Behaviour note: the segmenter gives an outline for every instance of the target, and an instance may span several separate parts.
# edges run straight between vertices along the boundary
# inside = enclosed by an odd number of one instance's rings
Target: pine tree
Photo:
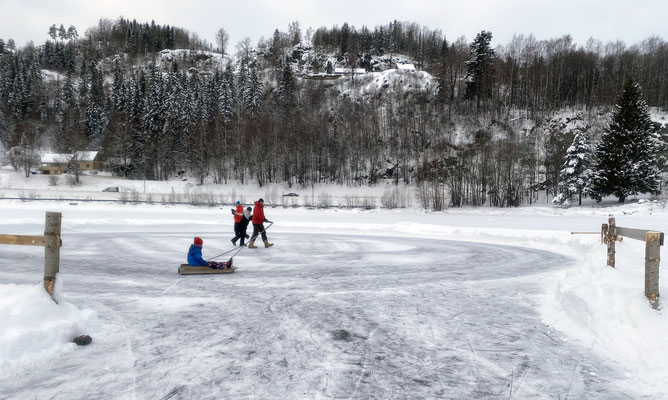
[[[90,63],[91,79],[91,86],[87,96],[83,101],[86,103],[84,117],[84,121],[86,133],[89,139],[98,140],[102,138],[108,122],[104,107],[105,99],[103,85],[103,79],[102,72],[98,70],[95,63]]]
[[[475,99],[479,108],[481,100],[488,98],[491,94],[492,69],[495,61],[495,52],[491,47],[492,33],[487,31],[481,31],[470,45],[470,58],[466,63],[467,72],[466,79],[466,92],[465,97],[469,99]]]
[[[593,172],[591,168],[592,149],[588,142],[586,135],[583,131],[578,131],[574,137],[572,145],[568,148],[563,167],[560,173],[559,194],[553,199],[553,203],[566,204],[576,195],[578,196],[578,204],[582,205],[582,197],[587,194]]]
[[[111,98],[111,105],[113,110],[118,111],[122,111],[126,109],[126,104],[127,94],[126,92],[127,88],[124,82],[125,75],[125,71],[121,67],[118,59],[114,60],[113,73],[113,78]]]
[[[294,106],[296,102],[296,80],[290,63],[287,59],[283,59],[279,67],[277,83],[277,92],[280,100],[286,107]]]
[[[437,75],[438,82],[437,91],[437,100],[444,104],[449,97],[450,93],[449,87],[450,83],[449,77],[448,58],[448,53],[449,49],[447,40],[443,39],[441,46],[440,53],[440,64]]]
[[[642,193],[659,193],[661,177],[658,165],[658,152],[660,145],[660,138],[653,128],[647,106],[642,96],[642,91],[639,85],[630,78],[626,84],[623,92],[619,99],[609,127],[603,136],[596,150],[597,162],[596,170],[592,185],[592,197],[600,201],[603,196],[612,195],[618,197],[620,203],[624,202],[627,196]]]
[[[248,81],[245,98],[245,103],[244,105],[247,112],[252,115],[255,115],[259,109],[261,105],[263,90],[263,85],[259,77],[255,68],[254,67],[251,71]]]

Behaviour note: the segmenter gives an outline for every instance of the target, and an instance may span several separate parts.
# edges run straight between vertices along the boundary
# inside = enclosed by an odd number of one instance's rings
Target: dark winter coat
[[[244,210],[243,213],[243,217],[241,218],[240,225],[242,230],[245,230],[247,227],[252,217],[249,210]]]
[[[255,224],[261,224],[266,220],[264,215],[263,206],[258,201],[254,201],[254,206],[252,218],[252,223]]]
[[[208,262],[202,258],[202,248],[192,243],[188,251],[187,260],[189,265],[194,266],[208,266]]]

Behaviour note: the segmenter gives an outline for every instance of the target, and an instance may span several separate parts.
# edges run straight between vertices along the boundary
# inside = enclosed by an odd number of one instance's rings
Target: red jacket
[[[241,222],[242,216],[243,215],[238,215],[235,213],[243,214],[243,212],[244,210],[242,205],[237,205],[236,208],[234,217],[234,221],[238,223],[239,222]]]
[[[252,218],[252,223],[255,224],[262,224],[265,220],[264,212],[263,210],[263,206],[258,203],[260,202],[256,201],[255,200]]]

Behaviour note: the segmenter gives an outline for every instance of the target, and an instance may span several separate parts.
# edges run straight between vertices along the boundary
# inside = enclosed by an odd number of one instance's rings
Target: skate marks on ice
[[[106,329],[95,338],[95,346],[65,354],[59,359],[44,360],[39,373],[27,373],[33,365],[14,370],[0,390],[0,397],[109,398],[425,398],[630,398],[616,386],[618,371],[541,323],[533,300],[544,273],[569,265],[569,260],[559,255],[525,248],[393,237],[275,234],[271,239],[277,245],[269,249],[246,250],[235,260],[240,269],[232,275],[180,277],[173,271],[185,254],[182,236],[147,233],[70,235],[61,263],[68,302],[98,311]],[[229,238],[212,234],[205,245],[205,255],[215,253]]]

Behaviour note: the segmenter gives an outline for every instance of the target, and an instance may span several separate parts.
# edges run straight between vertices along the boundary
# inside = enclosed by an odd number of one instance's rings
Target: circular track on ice
[[[236,274],[180,276],[174,270],[185,259],[190,232],[168,234],[157,231],[70,235],[62,252],[61,272],[68,300],[98,312],[105,328],[84,352],[43,361],[41,374],[16,370],[0,391],[0,397],[31,398],[48,393],[48,397],[81,398],[81,383],[70,376],[84,376],[95,385],[88,386],[88,396],[106,398],[256,398],[271,399],[304,398],[488,399],[495,398],[634,398],[617,387],[620,371],[585,348],[568,341],[541,322],[535,303],[542,277],[532,275],[570,265],[568,257],[528,248],[453,241],[384,236],[354,236],[342,234],[297,234],[269,231],[272,248],[246,249],[236,258]],[[210,257],[229,247],[230,234],[206,233],[204,255]],[[8,274],[20,274],[20,262],[11,262]],[[23,255],[14,250],[5,257],[19,260]]]
[[[555,253],[523,247],[459,241],[426,239],[386,236],[349,236],[330,234],[317,234],[303,235],[291,235],[280,233],[281,242],[265,253],[265,249],[247,250],[240,256],[245,258],[269,260],[268,270],[262,272],[284,276],[297,276],[304,279],[312,277],[322,278],[353,279],[359,282],[370,279],[387,279],[393,277],[408,285],[424,282],[449,281],[466,281],[503,279],[539,273],[568,266],[573,261],[569,258]]]

